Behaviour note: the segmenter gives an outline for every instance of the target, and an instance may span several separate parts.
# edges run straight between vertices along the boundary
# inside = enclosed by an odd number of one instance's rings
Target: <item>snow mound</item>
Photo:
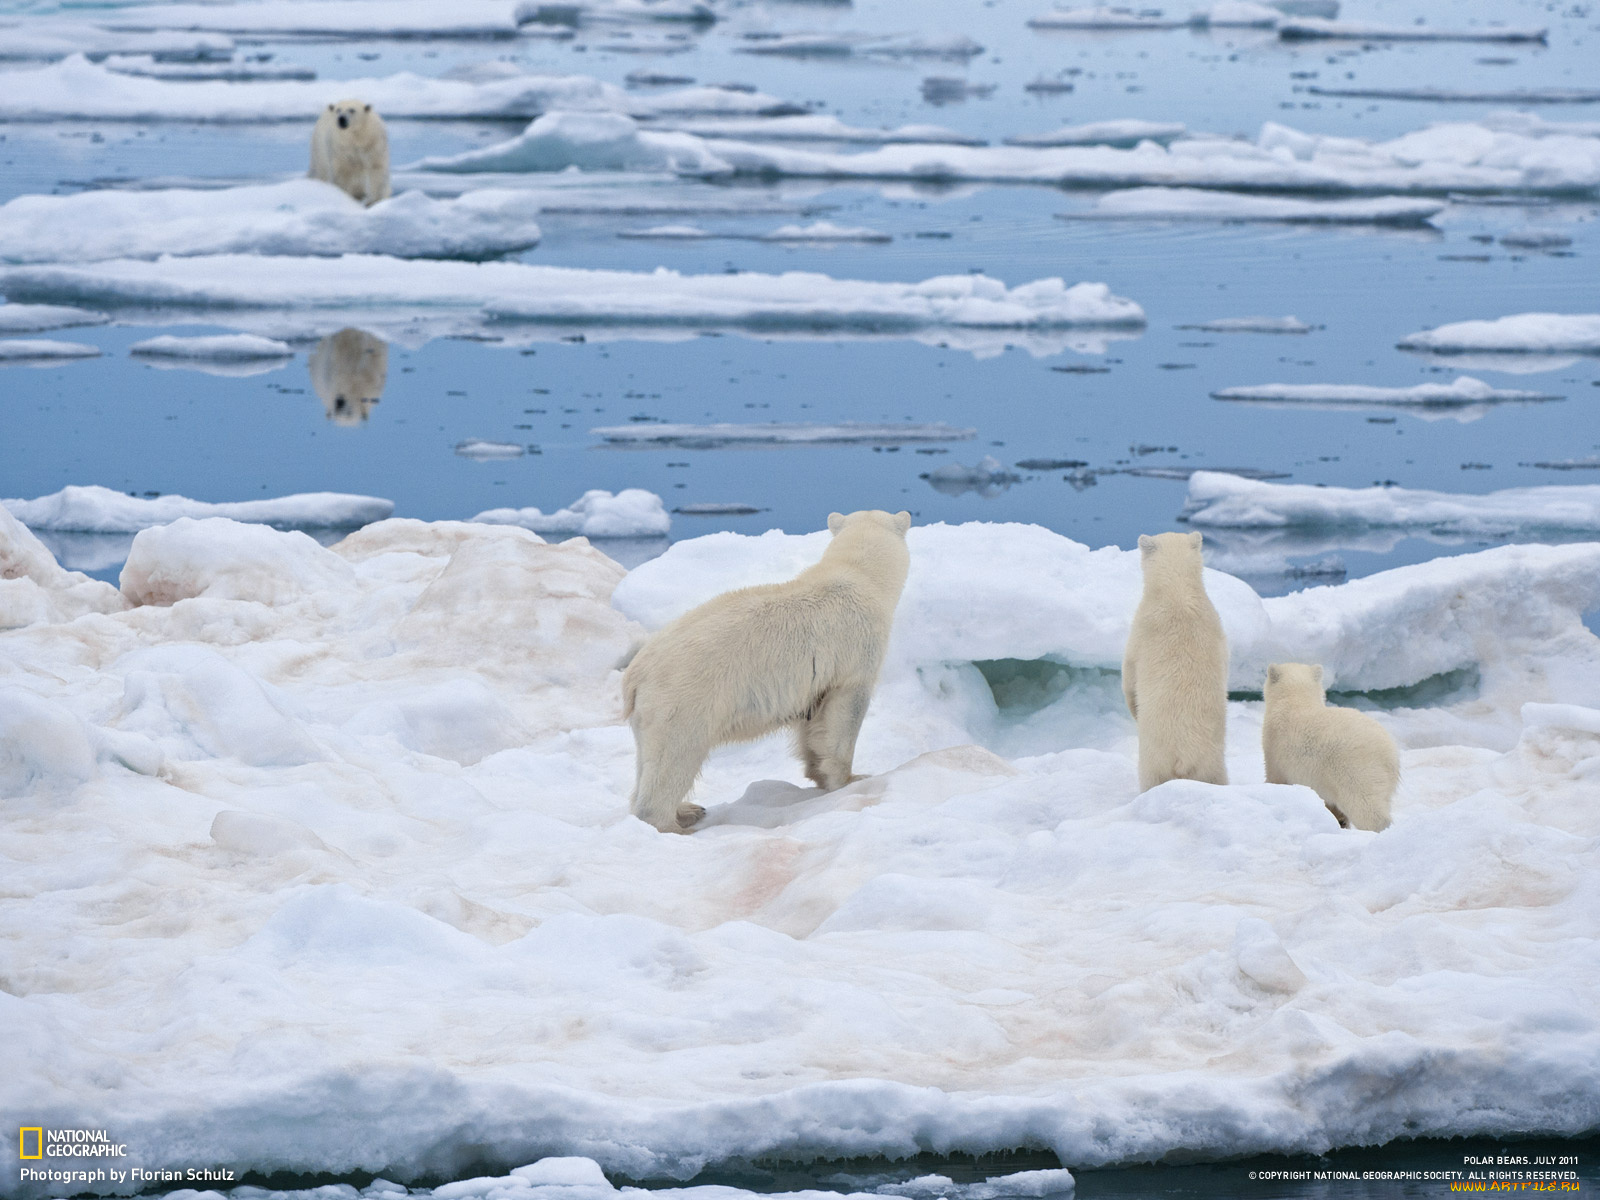
[[[178,189],[144,191],[96,190],[60,196],[27,195],[0,206],[0,263],[85,262],[122,258],[241,253],[285,256],[359,253],[417,257],[487,258],[538,244],[537,200],[515,191],[487,189],[440,201],[412,190],[367,208],[335,186],[319,180],[301,179],[282,183],[210,190]]]
[[[1524,313],[1492,320],[1475,320],[1449,324],[1407,336],[1398,343],[1400,348],[1438,353],[1466,353],[1471,352],[1549,354],[1570,353],[1585,354],[1600,353],[1600,314]]]
[[[1131,219],[1255,221],[1316,224],[1375,224],[1421,226],[1448,207],[1447,202],[1403,197],[1324,200],[1245,195],[1188,188],[1161,188],[1152,187],[1109,192],[1098,198],[1095,209],[1057,214],[1063,219]]]
[[[617,493],[596,489],[587,491],[571,505],[547,514],[536,508],[486,510],[471,519],[477,522],[519,526],[537,533],[561,536],[579,535],[591,538],[630,538],[663,537],[670,533],[671,520],[659,496],[643,489],[625,489]]]
[[[187,361],[242,363],[282,359],[293,355],[290,346],[282,341],[245,334],[188,336],[163,335],[135,343],[128,348],[131,355]]]
[[[1600,531],[1600,486],[1546,486],[1505,489],[1484,495],[1451,493],[1390,487],[1353,488],[1267,483],[1202,470],[1190,476],[1187,500],[1180,518],[1196,525],[1235,528],[1359,526],[1418,528],[1444,533],[1497,536],[1520,531],[1555,530],[1570,532]]]
[[[732,171],[698,137],[686,133],[641,131],[633,118],[614,112],[553,112],[537,119],[519,136],[508,141],[451,156],[435,156],[424,159],[408,168],[449,173],[561,171],[573,167],[585,170],[632,171],[666,171],[708,175],[724,174]]]
[[[1287,403],[1448,407],[1511,402],[1516,403],[1559,401],[1562,396],[1524,390],[1496,388],[1475,378],[1463,376],[1448,384],[1426,383],[1404,388],[1338,384],[1273,384],[1219,389],[1210,394],[1218,400]]]
[[[129,533],[186,518],[222,517],[234,521],[297,529],[356,528],[390,516],[394,502],[381,498],[330,492],[304,493],[263,500],[211,503],[176,495],[140,498],[99,486],[68,486],[55,494],[31,500],[9,499],[0,502],[14,517],[33,529],[109,533]]]
[[[42,332],[58,329],[109,323],[109,314],[69,306],[47,305],[0,304],[0,334],[10,334]]]
[[[123,610],[129,606],[118,590],[108,584],[62,568],[41,541],[4,506],[0,504],[0,632],[40,625],[47,626],[69,621],[89,613],[109,613]],[[7,727],[9,715],[4,702],[0,702],[0,779],[8,769],[7,752],[16,753]]]
[[[881,424],[850,422],[834,424],[810,423],[736,424],[732,423],[694,424],[645,423],[595,428],[589,432],[610,443],[625,445],[678,445],[695,448],[713,448],[731,445],[764,444],[803,445],[871,444],[886,445],[969,440],[977,435],[975,429],[954,427],[940,423]]]
[[[59,361],[95,357],[101,353],[98,347],[86,344],[47,339],[0,339],[0,364],[47,364]]]

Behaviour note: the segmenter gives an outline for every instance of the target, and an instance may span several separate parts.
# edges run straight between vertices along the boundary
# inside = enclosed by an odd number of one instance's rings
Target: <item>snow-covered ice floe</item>
[[[1109,192],[1099,197],[1094,208],[1057,214],[1062,220],[1114,219],[1207,220],[1238,222],[1272,222],[1318,224],[1372,224],[1422,226],[1448,206],[1445,201],[1400,197],[1325,200],[1249,195],[1189,188],[1150,187]]]
[[[194,336],[163,335],[135,343],[129,347],[129,354],[148,358],[215,363],[250,363],[265,360],[277,360],[291,356],[293,352],[288,343],[246,334]]]
[[[1498,536],[1520,531],[1600,532],[1600,485],[1561,485],[1512,488],[1485,494],[1451,493],[1393,487],[1348,488],[1262,482],[1203,470],[1190,476],[1187,499],[1180,518],[1196,525],[1238,528],[1357,526],[1418,528],[1454,534]]]
[[[1479,352],[1505,354],[1600,354],[1600,314],[1523,313],[1492,320],[1476,320],[1453,323],[1406,336],[1398,344],[1400,348],[1446,354]]]
[[[0,334],[7,335],[38,332],[109,323],[109,314],[70,306],[15,304],[0,304]]]
[[[1185,20],[1168,18],[1156,12],[1136,11],[1125,7],[1100,6],[1092,7],[1059,9],[1030,18],[1027,23],[1031,28],[1051,30],[1157,30],[1179,28],[1189,23]]]
[[[499,442],[491,440],[474,438],[461,441],[454,446],[454,453],[461,457],[482,460],[498,460],[522,457],[526,455],[528,449],[523,444]]]
[[[262,500],[212,503],[172,494],[155,497],[137,497],[100,486],[69,486],[56,493],[35,499],[7,499],[0,502],[16,519],[35,530],[106,533],[130,533],[184,518],[226,517],[232,521],[270,525],[285,529],[352,529],[389,517],[395,508],[392,500],[333,492],[304,493]]]
[[[1237,332],[1260,333],[1281,333],[1298,334],[1311,332],[1314,327],[1291,315],[1282,317],[1249,317],[1219,318],[1198,323],[1178,325],[1177,329],[1221,333]]]
[[[107,69],[120,73],[170,81],[188,81],[217,80],[233,82],[246,82],[292,80],[311,80],[317,77],[315,70],[290,64],[268,64],[234,61],[168,62],[150,55],[113,55],[103,60]]]
[[[471,520],[490,524],[519,526],[542,535],[581,536],[592,538],[641,538],[664,537],[670,532],[671,520],[659,496],[644,489],[628,488],[617,493],[596,489],[587,491],[569,506],[546,514],[537,508],[497,508],[480,513]]]
[[[46,67],[7,72],[0,96],[0,120],[177,120],[222,123],[308,121],[328,102],[331,85],[322,81],[283,81],[240,84],[218,81],[169,82],[118,73],[76,55]],[[345,80],[337,84],[335,94],[359,95],[387,118],[534,118],[556,109],[616,111],[638,115],[793,115],[804,110],[769,95],[714,87],[691,87],[644,97],[588,76],[520,75],[475,82],[401,73],[384,77]],[[238,11],[244,5],[222,5],[215,12]],[[321,5],[305,0],[307,9]]]
[[[101,353],[98,347],[87,344],[48,339],[0,339],[0,365],[47,365],[54,362],[95,357]]]
[[[855,226],[841,226],[829,221],[817,221],[805,226],[792,224],[781,226],[757,237],[760,241],[790,243],[886,243],[892,241],[892,236],[870,228]]]
[[[1357,408],[1375,406],[1394,406],[1445,415],[1478,416],[1490,405],[1506,403],[1536,403],[1562,400],[1563,396],[1520,389],[1496,388],[1473,377],[1461,376],[1449,384],[1427,383],[1406,387],[1388,387],[1346,384],[1272,384],[1224,388],[1210,393],[1214,399],[1228,401]]]
[[[1476,27],[1439,28],[1422,24],[1408,25],[1384,25],[1309,18],[1300,18],[1279,23],[1279,37],[1288,40],[1435,41],[1497,42],[1545,42],[1548,30],[1544,28],[1512,28],[1495,25]]]
[[[96,23],[112,31],[202,30],[255,37],[294,35],[322,38],[514,38],[519,30],[516,0],[454,0],[446,7],[423,0],[387,0],[378,8],[362,0],[256,0],[250,3],[220,4],[192,3],[135,4],[95,14]]]
[[[1103,145],[1130,149],[1145,140],[1165,145],[1182,136],[1188,131],[1182,123],[1149,121],[1140,119],[1117,119],[1059,128],[1048,133],[1010,136],[1003,140],[1006,145],[1028,147],[1047,147]]]
[[[734,748],[710,761],[698,797],[712,807],[703,831],[666,837],[625,815],[633,765],[616,667],[643,633],[726,588],[786,578],[818,558],[827,533],[683,541],[629,574],[582,540],[551,546],[520,527],[387,520],[325,549],[303,535],[208,518],[138,533],[119,589],[64,571],[9,513],[0,520],[0,774],[8,961],[0,1109],[50,1127],[112,1129],[130,1152],[118,1165],[446,1178],[561,1154],[595,1161],[531,1167],[517,1184],[455,1184],[440,1197],[515,1195],[524,1185],[602,1188],[597,1171],[682,1180],[721,1160],[1051,1149],[1067,1164],[1320,1151],[1399,1138],[1592,1130],[1599,1019],[1585,1003],[1600,842],[1589,771],[1600,748],[1600,643],[1579,618],[1600,603],[1600,545],[1506,547],[1263,601],[1238,579],[1206,573],[1233,648],[1234,686],[1254,690],[1271,660],[1322,661],[1335,689],[1410,688],[1448,672],[1473,676],[1469,699],[1381,712],[1404,749],[1404,785],[1385,833],[1343,832],[1313,792],[1261,783],[1258,703],[1230,704],[1232,786],[1173,782],[1139,796],[1116,670],[1141,585],[1138,552],[1089,548],[1034,526],[914,527],[910,576],[855,763],[866,777],[828,795],[803,787],[784,738]],[[0,1167],[8,1194],[44,1197],[10,1159]]]
[[[913,124],[887,128],[868,128],[848,125],[829,113],[755,118],[703,118],[688,120],[657,120],[652,122],[652,129],[666,129],[693,134],[702,138],[762,141],[814,141],[877,145],[898,143],[976,145],[984,144],[983,139],[936,125]]]
[[[1114,295],[1104,284],[1043,279],[1011,288],[981,275],[944,276],[910,284],[844,280],[814,273],[685,275],[662,268],[647,273],[496,263],[410,261],[350,254],[337,259],[220,255],[155,261],[122,260],[92,264],[0,268],[0,290],[25,300],[92,300],[104,305],[217,310],[290,308],[302,317],[308,310],[413,309],[468,309],[506,325],[516,322],[701,328],[719,326],[765,330],[850,331],[915,335],[922,331],[1042,331],[1077,328],[1139,329],[1145,322],[1137,303]]]
[[[939,423],[870,423],[866,422],[737,424],[733,423],[683,424],[643,422],[624,426],[597,427],[589,431],[609,444],[626,446],[675,445],[697,448],[712,448],[735,445],[828,445],[851,444],[895,445],[971,440],[978,431]]]
[[[83,262],[122,258],[240,253],[292,255],[384,254],[408,257],[490,258],[538,244],[538,199],[514,190],[484,189],[441,201],[415,190],[367,207],[330,183],[308,178],[280,183],[219,189],[95,190],[65,195],[25,195],[0,205],[0,263]]]
[[[93,60],[103,60],[114,55],[157,55],[169,62],[205,60],[228,56],[236,49],[232,38],[216,33],[198,33],[167,29],[144,32],[117,31],[98,24],[73,20],[37,18],[28,20],[0,22],[0,61],[57,60],[77,54]]]
[[[668,171],[702,175],[731,174],[731,168],[700,138],[688,133],[643,131],[633,119],[621,113],[595,112],[554,112],[538,118],[517,138],[455,155],[428,157],[412,165],[411,169],[451,173],[560,171],[575,167],[583,170],[628,171]]]

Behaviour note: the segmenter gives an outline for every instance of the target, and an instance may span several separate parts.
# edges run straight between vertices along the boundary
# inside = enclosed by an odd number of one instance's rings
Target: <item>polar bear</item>
[[[1125,701],[1138,726],[1140,790],[1147,790],[1165,781],[1180,778],[1219,784],[1228,783],[1224,757],[1227,695],[1228,647],[1220,619],[1203,586],[1202,535],[1197,532],[1139,536],[1144,590],[1127,639],[1122,670]]]
[[[358,328],[346,328],[321,339],[308,358],[308,369],[313,388],[324,403],[327,418],[340,425],[355,426],[368,419],[370,407],[378,403],[386,382],[387,364],[387,344],[381,339]]]
[[[827,791],[851,780],[855,743],[881,667],[895,610],[907,576],[909,513],[872,510],[828,516],[832,539],[819,561],[789,581],[723,593],[668,623],[645,642],[626,670],[623,681],[624,715],[630,719],[636,745],[636,781],[630,812],[665,832],[687,830],[705,813],[701,806],[684,802],[709,751],[724,743],[754,739],[785,726],[792,728],[807,777]]]
[[[367,206],[391,196],[389,153],[386,126],[371,105],[355,99],[347,99],[328,105],[316,121],[311,140],[310,177],[330,182]]]
[[[1322,666],[1285,662],[1269,666],[1265,687],[1265,713],[1262,736],[1267,782],[1310,786],[1343,826],[1379,832],[1390,825],[1390,805],[1399,780],[1399,753],[1393,738],[1372,716],[1350,709],[1326,706]]]

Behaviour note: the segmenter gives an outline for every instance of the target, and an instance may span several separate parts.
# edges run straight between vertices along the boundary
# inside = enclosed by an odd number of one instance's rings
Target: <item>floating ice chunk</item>
[[[1426,383],[1404,388],[1338,384],[1272,384],[1221,389],[1211,393],[1213,398],[1231,401],[1255,401],[1283,403],[1449,407],[1512,402],[1523,403],[1562,400],[1562,396],[1524,390],[1495,388],[1475,378],[1463,376],[1448,384]]]
[[[1165,17],[1156,10],[1135,11],[1129,8],[1103,6],[1060,10],[1030,18],[1027,23],[1031,28],[1053,30],[1158,30],[1180,28],[1189,22]]]
[[[759,240],[770,242],[861,243],[886,243],[892,241],[892,236],[869,228],[840,226],[828,221],[820,221],[807,225],[785,225],[760,236]]]
[[[927,144],[983,145],[983,139],[931,124],[913,124],[884,129],[874,129],[848,125],[835,116],[824,114],[809,114],[800,116],[772,117],[756,119],[742,118],[704,119],[682,122],[657,121],[652,123],[652,129],[669,128],[701,137],[758,141],[816,141],[874,145],[906,143]]]
[[[1454,323],[1406,336],[1398,344],[1400,348],[1446,354],[1480,352],[1535,354],[1600,354],[1600,314],[1523,313],[1494,320],[1476,320]]]
[[[931,76],[923,79],[920,90],[925,102],[936,105],[963,102],[969,98],[985,98],[994,92],[997,85],[973,82],[957,77]]]
[[[891,57],[916,58],[943,58],[962,59],[971,58],[983,53],[986,47],[965,35],[946,35],[942,36],[916,36],[897,38],[867,46],[863,52]]]
[[[631,538],[664,537],[670,532],[671,521],[659,496],[643,489],[624,489],[614,495],[608,491],[593,489],[586,492],[571,505],[547,514],[536,508],[499,508],[480,513],[471,520],[491,524],[516,525],[542,535],[570,536],[579,535],[591,538]]]
[[[118,31],[87,22],[46,18],[0,24],[0,61],[37,60],[56,60],[79,54],[98,60],[116,54],[159,55],[164,61],[226,58],[235,50],[232,38],[216,33],[198,33],[167,29],[139,32]]]
[[[843,57],[852,55],[857,47],[875,39],[874,35],[844,32],[829,33],[799,33],[779,35],[747,33],[743,42],[735,47],[736,52],[747,54],[802,57]]]
[[[1443,533],[1496,536],[1522,531],[1552,530],[1585,532],[1600,530],[1600,485],[1511,488],[1483,495],[1438,492],[1391,487],[1349,488],[1259,482],[1211,472],[1197,472],[1190,478],[1188,496],[1180,518],[1196,525],[1238,528],[1311,527],[1351,525],[1421,528]]]
[[[1513,249],[1525,249],[1546,250],[1559,249],[1571,245],[1573,239],[1569,236],[1549,231],[1525,230],[1502,235],[1499,239],[1500,244]]]
[[[128,348],[131,355],[157,358],[232,363],[285,359],[293,354],[289,345],[281,341],[247,334],[185,336],[164,335],[134,343]]]
[[[458,456],[482,460],[506,459],[520,457],[526,454],[525,446],[515,443],[508,443],[479,439],[469,439],[455,444],[454,451]]]
[[[208,80],[234,82],[253,82],[290,80],[307,81],[318,78],[314,69],[286,64],[268,64],[228,61],[174,62],[147,54],[143,55],[110,55],[104,61],[105,68],[117,73],[170,81],[191,81]]]
[[[954,427],[940,423],[879,424],[856,422],[832,423],[800,423],[742,424],[722,423],[700,425],[644,423],[624,426],[598,427],[589,431],[607,442],[619,445],[677,445],[700,448],[755,444],[812,445],[865,444],[886,445],[969,440],[977,435],[975,429]]]
[[[9,499],[0,502],[12,515],[33,529],[106,533],[129,533],[183,518],[221,517],[238,522],[263,524],[295,529],[326,529],[355,528],[389,517],[394,508],[392,500],[333,492],[304,493],[263,500],[211,503],[171,494],[152,498],[135,497],[100,486],[69,486],[56,493],[33,500]]]
[[[1284,13],[1278,8],[1249,0],[1223,0],[1207,9],[1196,11],[1190,18],[1190,24],[1203,27],[1232,28],[1275,28],[1284,18]]]
[[[718,516],[753,515],[766,510],[761,507],[741,502],[699,502],[674,507],[673,512],[681,515],[702,516]]]
[[[101,353],[98,347],[86,344],[47,339],[0,339],[0,365],[47,365],[60,361],[96,357]]]
[[[617,236],[624,239],[647,240],[683,241],[705,240],[718,236],[696,226],[684,224],[668,224],[632,230],[619,230]]]
[[[369,38],[416,37],[512,38],[518,32],[515,0],[456,0],[445,9],[422,0],[387,0],[379,10],[360,0],[258,0],[249,4],[221,5],[188,3],[142,4],[96,15],[97,21],[109,29],[121,31],[204,30],[253,36],[278,35]]]
[[[1195,324],[1179,325],[1178,329],[1220,333],[1237,332],[1278,333],[1300,334],[1310,332],[1313,327],[1293,316],[1267,317],[1253,317],[1221,318]]]
[[[698,137],[682,133],[641,131],[633,118],[614,112],[554,112],[536,119],[515,139],[455,155],[428,157],[409,168],[452,173],[560,171],[573,167],[585,170],[628,171],[670,171],[709,176],[731,171]]]
[[[353,587],[355,576],[348,563],[302,532],[279,530],[218,517],[199,519],[182,517],[170,523],[146,528],[136,535],[120,580],[122,593],[135,604],[167,606],[192,597],[257,601],[271,606],[319,595],[325,597]]]
[[[1480,122],[1484,127],[1495,131],[1508,132],[1534,137],[1559,136],[1600,137],[1600,121],[1574,122],[1564,122],[1550,121],[1535,114],[1513,110],[1492,112],[1483,117]]]
[[[303,178],[277,184],[207,190],[179,189],[148,191],[98,190],[59,196],[27,195],[0,206],[0,261],[12,263],[94,261],[106,259],[232,253],[287,255],[391,254],[396,256],[486,258],[538,244],[537,200],[515,191],[486,189],[441,202],[414,190],[366,207],[330,183]]]
[[[985,455],[977,464],[970,466],[957,463],[944,463],[926,475],[930,485],[943,494],[959,495],[971,490],[986,496],[994,495],[1009,488],[1011,484],[1019,481],[1021,477],[1009,470],[993,456]]]
[[[1541,88],[1482,90],[1422,86],[1414,87],[1366,87],[1346,88],[1311,85],[1306,89],[1309,94],[1351,98],[1406,100],[1437,103],[1494,103],[1518,105],[1531,104],[1592,103],[1600,100],[1600,89],[1566,88]]]
[[[1443,29],[1424,25],[1395,26],[1357,23],[1310,18],[1283,21],[1278,27],[1279,36],[1285,40],[1315,40],[1328,39],[1376,41],[1545,42],[1548,30],[1542,28],[1509,28],[1492,25],[1474,28]]]
[[[1029,147],[1050,147],[1103,145],[1122,148],[1131,148],[1145,141],[1166,145],[1185,134],[1187,128],[1182,123],[1149,121],[1138,119],[1118,119],[1073,126],[1065,126],[1049,133],[1011,136],[1003,140],[1006,145]]]
[[[103,324],[111,320],[108,314],[75,307],[50,305],[0,304],[0,334],[11,334],[41,332],[64,328]]]
[[[1129,219],[1250,221],[1319,224],[1377,224],[1421,226],[1448,207],[1447,202],[1398,197],[1327,200],[1298,199],[1179,188],[1152,188],[1109,192],[1099,197],[1095,209],[1057,214],[1061,219]]]

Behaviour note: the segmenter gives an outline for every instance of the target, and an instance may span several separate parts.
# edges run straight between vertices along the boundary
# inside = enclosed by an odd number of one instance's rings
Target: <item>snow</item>
[[[1456,41],[1479,42],[1544,42],[1548,32],[1543,28],[1510,28],[1498,26],[1467,28],[1440,28],[1423,25],[1396,26],[1347,22],[1310,18],[1282,22],[1278,27],[1279,36],[1286,40],[1310,40],[1333,39],[1371,41]]]
[[[172,494],[143,499],[100,486],[69,486],[51,495],[29,500],[7,499],[0,502],[16,519],[35,530],[111,533],[130,533],[185,518],[226,518],[238,522],[265,524],[288,529],[356,528],[392,515],[394,502],[374,497],[327,492],[303,493],[263,500],[211,503]]]
[[[955,427],[940,423],[772,423],[760,424],[711,423],[707,424],[642,423],[594,428],[590,432],[609,443],[627,445],[678,445],[697,448],[758,444],[804,445],[871,444],[888,445],[969,440],[976,436],[976,429]]]
[[[1600,485],[1516,487],[1481,495],[1451,493],[1391,487],[1349,488],[1261,482],[1202,470],[1191,476],[1182,519],[1202,527],[1255,528],[1357,526],[1419,528],[1441,533],[1493,536],[1536,530],[1587,533],[1600,532]]]
[[[1065,126],[1049,133],[1013,136],[1004,139],[1006,145],[1029,147],[1046,147],[1100,145],[1130,148],[1146,140],[1166,145],[1187,133],[1186,127],[1182,123],[1149,121],[1129,118]]]
[[[865,227],[841,226],[828,221],[818,221],[804,226],[792,224],[785,225],[760,236],[759,240],[770,242],[812,243],[886,243],[892,240],[890,235]]]
[[[282,359],[292,355],[292,348],[284,342],[246,334],[203,336],[183,336],[164,335],[134,343],[129,348],[130,354],[146,357],[228,363],[250,362]]]
[[[0,304],[0,334],[8,334],[41,332],[58,329],[109,323],[109,314],[68,306],[50,305]]]
[[[1366,199],[1312,200],[1207,191],[1198,189],[1149,187],[1109,192],[1098,198],[1095,209],[1057,214],[1065,219],[1135,219],[1252,221],[1318,224],[1359,224],[1422,225],[1449,206],[1444,202],[1403,197],[1381,197]]]
[[[581,539],[551,546],[518,527],[384,520],[325,550],[306,536],[209,518],[138,533],[121,591],[64,573],[7,514],[0,520],[0,789],[6,796],[7,1060],[0,1105],[53,1127],[113,1128],[131,1151],[119,1167],[227,1163],[235,1170],[457,1178],[473,1162],[502,1173],[436,1190],[441,1199],[587,1200],[605,1171],[681,1180],[723,1159],[973,1152],[1035,1145],[1082,1166],[1158,1157],[1307,1153],[1404,1137],[1577,1133],[1594,1127],[1597,1019],[1588,1005],[1600,840],[1588,773],[1600,748],[1600,642],[1579,620],[1600,602],[1600,546],[1510,546],[1263,601],[1240,580],[1206,573],[1234,649],[1234,685],[1258,688],[1267,661],[1320,660],[1339,689],[1405,688],[1453,671],[1477,673],[1469,699],[1379,712],[1405,751],[1395,824],[1380,835],[1341,830],[1311,791],[1261,783],[1258,702],[1230,704],[1233,786],[1174,783],[1136,795],[1132,736],[1115,673],[1139,588],[1138,555],[1015,524],[913,527],[910,576],[856,761],[865,778],[827,796],[805,787],[781,737],[715,755],[700,787],[708,824],[687,838],[660,835],[625,815],[633,764],[615,669],[642,633],[727,587],[784,578],[818,557],[827,534],[697,537],[628,574]],[[12,1161],[3,1167],[9,1193],[42,1197]]]
[[[1178,325],[1179,329],[1221,333],[1234,332],[1279,333],[1297,334],[1310,332],[1313,327],[1291,315],[1282,317],[1248,317],[1220,318],[1193,324]]]
[[[0,364],[46,364],[54,361],[94,357],[100,355],[100,350],[92,345],[48,339],[0,339]]]
[[[454,453],[459,456],[481,460],[494,460],[521,457],[526,454],[526,449],[522,444],[497,442],[483,439],[469,439],[455,444]]]
[[[471,520],[490,524],[519,526],[539,534],[563,536],[579,535],[590,538],[632,538],[665,537],[670,531],[671,521],[659,495],[642,489],[631,488],[615,493],[596,489],[587,491],[569,506],[547,514],[536,508],[497,508],[480,513]]]
[[[759,118],[703,118],[685,121],[653,121],[652,129],[671,129],[705,138],[765,141],[819,141],[864,144],[925,143],[934,144],[982,145],[983,139],[931,124],[912,124],[880,129],[852,126],[827,113]]]
[[[230,55],[236,47],[232,39],[216,33],[196,33],[168,30],[145,32],[119,32],[100,25],[74,21],[32,20],[24,24],[10,22],[0,23],[0,61],[57,60],[77,53],[96,60],[119,54],[159,55],[164,60],[185,59],[207,59]]]
[[[139,121],[180,120],[222,123],[310,122],[329,100],[330,84],[322,81],[282,81],[239,84],[222,81],[169,82],[117,73],[76,55],[46,67],[6,72],[6,87],[0,94],[0,120],[102,119]],[[795,113],[796,107],[763,94],[708,87],[688,88],[643,98],[588,76],[519,75],[476,82],[427,77],[405,72],[383,77],[338,81],[336,94],[362,97],[386,118],[535,118],[552,109],[615,111],[639,115],[778,115]],[[388,12],[390,5],[350,0],[364,11]],[[241,5],[205,5],[205,11],[237,12]],[[305,8],[320,8],[334,0],[303,0]],[[438,13],[438,5],[428,4],[427,12]]]
[[[538,118],[517,138],[456,155],[428,157],[408,168],[442,172],[514,172],[561,171],[571,167],[592,171],[670,171],[701,175],[730,174],[731,168],[708,149],[700,138],[685,133],[641,131],[634,119],[619,113],[593,112],[554,112]]]
[[[1441,353],[1482,352],[1536,354],[1572,353],[1600,353],[1600,314],[1523,313],[1492,320],[1473,320],[1444,325],[1431,330],[1411,334],[1399,341],[1400,348]]]
[[[332,184],[309,178],[280,183],[216,189],[96,190],[64,195],[24,195],[0,205],[0,263],[86,262],[122,258],[243,253],[286,255],[390,254],[400,256],[483,258],[534,246],[540,239],[537,199],[513,190],[485,189],[448,200],[436,200],[418,191],[406,192],[367,208]]]
[[[618,231],[617,236],[625,239],[681,241],[703,240],[719,236],[695,226],[683,224],[667,224],[639,229]]]
[[[1561,400],[1561,396],[1524,390],[1495,388],[1475,378],[1463,376],[1448,384],[1426,383],[1404,388],[1339,384],[1274,384],[1220,389],[1211,393],[1214,398],[1224,400],[1287,403],[1449,407],[1511,402],[1535,402]]]

